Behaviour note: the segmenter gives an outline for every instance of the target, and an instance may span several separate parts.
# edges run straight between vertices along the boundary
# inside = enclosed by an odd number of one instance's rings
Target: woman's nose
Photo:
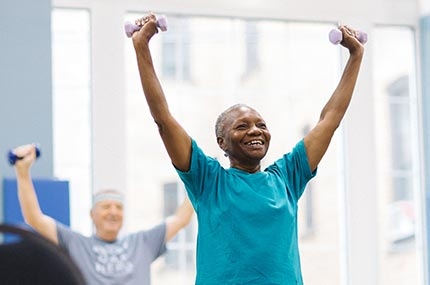
[[[254,125],[252,126],[251,126],[248,132],[248,133],[253,134],[261,134],[262,131],[261,130],[258,126]]]

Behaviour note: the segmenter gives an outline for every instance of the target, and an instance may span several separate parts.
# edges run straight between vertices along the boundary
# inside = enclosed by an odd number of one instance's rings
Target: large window
[[[374,58],[374,79],[376,110],[376,129],[378,172],[378,188],[380,232],[381,284],[418,284],[420,275],[419,252],[418,248],[422,242],[416,234],[420,214],[416,206],[420,190],[417,130],[417,98],[415,82],[415,70],[414,35],[413,30],[405,27],[376,27],[373,38]]]
[[[89,211],[91,204],[91,127],[90,42],[90,15],[88,10],[80,9],[62,9],[56,8],[52,12],[53,90],[53,130],[54,176],[70,181],[71,225],[74,229],[87,234],[91,233],[91,222],[89,218]]]
[[[163,42],[161,46],[162,52],[161,60],[162,64],[162,69],[161,69],[163,78],[177,80],[190,80],[190,66],[191,62],[190,57],[189,42],[190,38],[189,27],[188,28],[189,21],[185,18],[169,18],[169,32],[163,35],[162,40]]]
[[[168,244],[168,250],[165,259],[166,266],[170,268],[182,271],[187,270],[193,272],[195,268],[195,241],[196,235],[195,228],[195,224],[191,222],[184,230],[179,232]],[[164,218],[172,215],[176,212],[178,205],[182,203],[186,195],[181,183],[174,182],[164,184]]]

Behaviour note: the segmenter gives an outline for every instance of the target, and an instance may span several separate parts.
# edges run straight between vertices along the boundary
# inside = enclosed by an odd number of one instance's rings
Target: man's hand
[[[12,151],[16,156],[20,158],[16,160],[15,165],[16,169],[18,172],[29,169],[36,158],[36,145],[34,144],[29,144],[25,145],[22,145],[12,150]]]

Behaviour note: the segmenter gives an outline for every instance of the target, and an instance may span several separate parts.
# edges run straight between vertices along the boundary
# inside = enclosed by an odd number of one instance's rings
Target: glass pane
[[[413,31],[405,27],[377,27],[374,32],[373,42],[374,54],[374,82],[376,106],[376,136],[377,158],[379,201],[380,239],[379,254],[381,267],[380,278],[380,284],[400,285],[405,284],[417,284],[419,277],[419,267],[415,244],[416,238],[414,199],[415,187],[418,177],[414,175],[417,162],[414,153],[417,149],[415,128],[414,123],[416,118],[411,117],[417,113],[413,108],[416,104],[416,94],[412,93],[414,89],[414,36]]]
[[[52,12],[52,36],[53,102],[53,120],[54,172],[55,176],[70,181],[71,226],[77,231],[86,234],[91,234],[91,221],[88,216],[91,200],[91,106],[90,65],[90,15],[88,10],[78,9],[65,9],[55,8]]]

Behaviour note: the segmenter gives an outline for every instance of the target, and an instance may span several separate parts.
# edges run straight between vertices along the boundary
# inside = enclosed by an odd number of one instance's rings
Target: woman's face
[[[258,171],[259,169],[260,163],[268,151],[271,135],[267,127],[265,122],[258,112],[251,108],[243,106],[237,108],[230,111],[224,123],[223,136],[218,138],[218,144],[230,158],[231,166],[237,168],[250,171],[251,170],[258,166]]]

